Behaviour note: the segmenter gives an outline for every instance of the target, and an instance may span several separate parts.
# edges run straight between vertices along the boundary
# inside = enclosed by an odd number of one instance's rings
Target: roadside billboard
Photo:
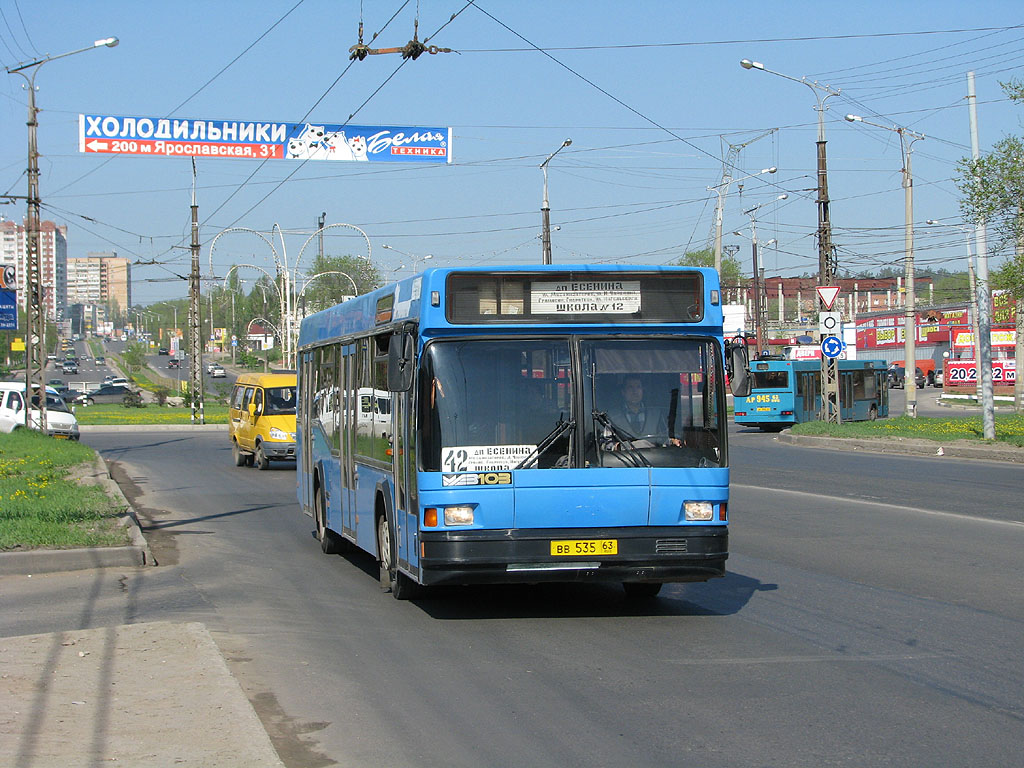
[[[144,155],[166,157],[216,157],[234,159],[278,159],[296,161],[452,163],[452,129],[440,127],[364,126],[341,124],[288,123],[282,122],[135,117],[79,114],[79,152],[86,153]]]
[[[16,270],[11,264],[0,269],[0,330],[17,330],[18,324],[16,282]]]

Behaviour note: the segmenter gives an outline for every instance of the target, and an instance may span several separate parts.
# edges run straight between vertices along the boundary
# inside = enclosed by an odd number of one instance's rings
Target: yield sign
[[[819,298],[826,308],[830,311],[841,289],[837,286],[817,286],[816,289]]]

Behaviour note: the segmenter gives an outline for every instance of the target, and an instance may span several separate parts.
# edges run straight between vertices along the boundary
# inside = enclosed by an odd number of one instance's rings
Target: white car
[[[79,440],[79,426],[76,418],[54,388],[47,386],[46,391],[46,433],[54,437],[75,440]],[[9,433],[25,425],[25,382],[0,382],[0,432]],[[34,407],[29,412],[30,428],[40,429],[40,415],[38,409]]]

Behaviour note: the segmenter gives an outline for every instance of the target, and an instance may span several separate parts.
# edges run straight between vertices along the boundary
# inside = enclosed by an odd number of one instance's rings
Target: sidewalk
[[[152,767],[177,766],[240,768],[281,768],[282,764],[250,702],[230,672],[218,647],[202,623],[153,622],[23,636],[0,637],[0,768],[19,768],[112,765]],[[82,468],[87,481],[102,483],[125,508],[124,523],[131,528],[133,544],[123,547],[0,553],[0,577],[4,578],[4,595],[13,599],[18,579],[49,572],[110,567],[137,568],[156,564],[128,502],[110,475],[103,459],[97,456],[94,466]]]
[[[0,669],[4,670],[0,690],[0,767],[123,765],[135,767],[180,766],[258,768],[283,766],[254,710],[231,673],[204,624],[157,622],[0,639]]]

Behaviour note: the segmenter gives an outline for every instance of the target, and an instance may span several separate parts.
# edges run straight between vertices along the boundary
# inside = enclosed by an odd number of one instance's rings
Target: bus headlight
[[[444,517],[445,525],[449,526],[464,525],[471,525],[474,521],[474,514],[473,507],[469,506],[452,506],[444,508]]]
[[[711,521],[713,518],[713,503],[705,501],[688,501],[684,503],[684,511],[686,521]]]
[[[279,429],[275,427],[272,427],[269,432],[270,438],[275,440],[286,441],[290,439],[290,436],[288,432]]]

